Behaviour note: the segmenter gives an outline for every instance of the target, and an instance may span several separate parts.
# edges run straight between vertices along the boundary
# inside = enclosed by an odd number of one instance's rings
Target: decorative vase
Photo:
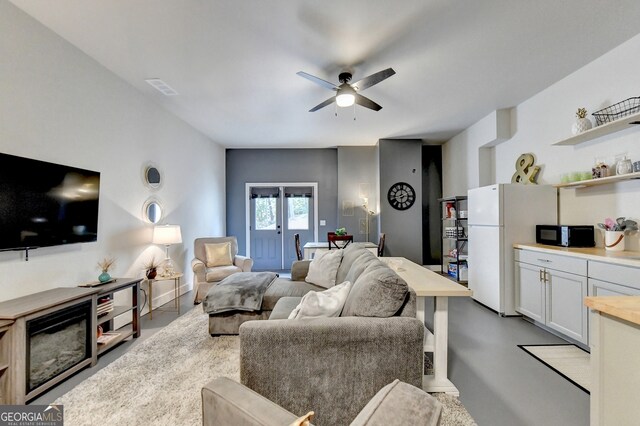
[[[611,251],[625,251],[625,235],[624,231],[605,231],[605,249]]]
[[[157,275],[157,270],[156,268],[152,268],[148,270],[147,269],[146,276],[149,279],[155,279]]]
[[[102,283],[104,283],[112,279],[108,272],[104,271],[99,275],[98,280]]]
[[[576,135],[592,128],[592,124],[590,120],[587,118],[578,118],[575,122],[572,127],[572,135]]]

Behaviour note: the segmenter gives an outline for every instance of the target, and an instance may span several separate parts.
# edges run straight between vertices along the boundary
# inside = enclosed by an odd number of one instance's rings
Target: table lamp
[[[153,238],[152,242],[155,244],[165,245],[166,253],[166,257],[164,263],[164,275],[171,276],[175,274],[175,271],[173,263],[169,255],[169,246],[173,244],[178,244],[182,242],[180,225],[168,225],[159,225],[154,227]]]

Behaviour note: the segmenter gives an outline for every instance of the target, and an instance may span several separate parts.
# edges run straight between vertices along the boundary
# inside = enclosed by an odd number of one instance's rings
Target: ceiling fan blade
[[[382,108],[380,105],[365,97],[359,94],[355,94],[355,103],[361,106],[377,111],[381,110]]]
[[[327,81],[301,71],[300,71],[296,74],[311,81],[323,87],[327,88],[331,90],[336,90],[339,88],[336,85]]]
[[[366,77],[350,85],[356,90],[361,91],[370,87],[392,76],[396,73],[391,67],[387,69],[383,70]]]
[[[314,112],[324,107],[329,105],[334,102],[335,102],[335,97],[332,97],[311,109],[309,112]]]

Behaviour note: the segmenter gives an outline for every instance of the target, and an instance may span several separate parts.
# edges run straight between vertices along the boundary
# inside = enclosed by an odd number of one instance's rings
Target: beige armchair
[[[194,253],[195,257],[191,263],[192,269],[194,273],[193,279],[194,299],[194,304],[200,303],[212,286],[228,276],[238,272],[250,272],[253,264],[253,260],[244,256],[238,255],[238,247],[236,237],[209,237],[205,238],[199,238],[194,241]],[[206,267],[206,257],[205,244],[220,243],[231,242],[231,253],[234,265],[211,267]]]

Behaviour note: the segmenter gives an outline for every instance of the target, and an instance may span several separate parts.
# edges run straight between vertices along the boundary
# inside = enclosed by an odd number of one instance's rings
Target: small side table
[[[160,281],[167,281],[174,280],[174,302],[176,310],[179,317],[180,313],[179,291],[181,279],[183,277],[183,273],[178,273],[168,276],[158,276],[153,279],[147,279],[149,291],[149,319],[152,320],[153,304],[153,283]]]

